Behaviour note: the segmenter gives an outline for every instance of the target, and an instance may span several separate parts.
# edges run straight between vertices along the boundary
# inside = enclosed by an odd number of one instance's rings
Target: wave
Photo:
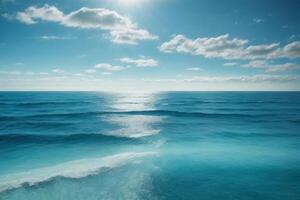
[[[89,104],[92,102],[84,101],[78,101],[62,102],[54,101],[52,102],[21,102],[23,103],[17,102],[12,102],[14,103],[8,102],[0,102],[0,105],[9,105],[25,107],[38,106],[49,106],[53,105],[56,106],[63,105],[72,105],[85,104]]]
[[[140,111],[119,111],[111,112],[113,111],[93,112],[81,112],[65,113],[43,114],[32,115],[22,116],[0,116],[0,120],[11,120],[21,118],[29,118],[27,119],[34,118],[56,117],[71,117],[69,118],[76,117],[94,116],[103,115],[141,115],[162,116],[174,116],[185,117],[183,116],[192,117],[213,117],[211,118],[220,117],[255,117],[263,115],[261,113],[260,115],[254,114],[249,114],[227,113],[214,113],[192,112],[175,111],[167,110],[142,110]]]
[[[0,135],[0,143],[7,144],[16,144],[21,143],[19,144],[34,143],[42,144],[55,143],[74,143],[89,142],[89,141],[93,143],[100,142],[107,142],[112,141],[116,142],[118,141],[122,142],[127,141],[132,142],[134,138],[128,137],[123,137],[116,135],[94,134],[84,134],[62,135],[41,135],[19,134],[6,134],[4,135]]]
[[[296,124],[300,124],[300,119],[295,119],[291,120],[288,120],[291,122]]]
[[[0,177],[0,192],[1,192],[18,188],[25,186],[33,186],[43,182],[47,182],[59,177],[65,178],[76,179],[83,178],[92,175],[96,175],[106,169],[110,169],[120,167],[125,165],[136,159],[145,157],[149,156],[153,156],[159,154],[156,152],[129,152],[125,153],[117,154],[116,155],[98,158],[94,158],[77,160],[64,163],[53,166],[36,169],[29,171],[13,174],[8,175]]]

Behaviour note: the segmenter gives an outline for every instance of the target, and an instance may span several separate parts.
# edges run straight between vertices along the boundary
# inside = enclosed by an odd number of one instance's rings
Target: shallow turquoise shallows
[[[83,200],[154,199],[173,200],[179,199],[194,200],[300,200],[300,93],[294,92],[184,92],[136,93],[58,92],[0,92],[0,200]]]

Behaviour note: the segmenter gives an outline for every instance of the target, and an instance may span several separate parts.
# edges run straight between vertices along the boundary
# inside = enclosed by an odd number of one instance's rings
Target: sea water
[[[0,199],[11,200],[73,199],[71,200],[127,199],[131,200],[136,199],[237,199],[241,200],[300,199],[300,93],[296,92],[179,92],[133,93],[69,92],[0,92]]]

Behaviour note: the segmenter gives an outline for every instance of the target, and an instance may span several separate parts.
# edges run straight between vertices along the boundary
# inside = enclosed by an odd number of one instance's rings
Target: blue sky
[[[168,90],[300,90],[300,22],[299,1],[287,1],[263,0],[259,1],[247,0],[218,1],[190,0],[62,0],[40,1],[0,0],[0,90],[74,90],[137,91]]]

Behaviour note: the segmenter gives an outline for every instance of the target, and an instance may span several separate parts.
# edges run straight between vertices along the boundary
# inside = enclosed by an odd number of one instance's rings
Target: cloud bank
[[[206,37],[202,38],[190,39],[182,35],[176,35],[170,40],[164,43],[159,47],[160,51],[167,53],[175,52],[182,53],[188,53],[194,55],[199,55],[208,58],[221,58],[229,60],[236,59],[246,60],[261,59],[267,59],[286,58],[290,59],[300,57],[300,41],[295,41],[283,46],[278,43],[255,45],[249,45],[249,41],[247,40],[236,38],[230,38],[228,33],[217,37]]]
[[[64,13],[54,6],[50,6],[46,4],[42,7],[31,6],[21,12],[17,13],[15,18],[21,22],[27,24],[36,24],[43,21],[54,22],[58,23],[64,26],[69,27],[85,29],[99,29],[108,32],[109,38],[112,42],[122,44],[136,44],[140,41],[145,40],[153,40],[158,38],[157,36],[153,35],[146,30],[139,28],[137,24],[133,23],[128,17],[121,15],[115,11],[107,9],[101,8],[91,8],[83,7],[68,14]]]

